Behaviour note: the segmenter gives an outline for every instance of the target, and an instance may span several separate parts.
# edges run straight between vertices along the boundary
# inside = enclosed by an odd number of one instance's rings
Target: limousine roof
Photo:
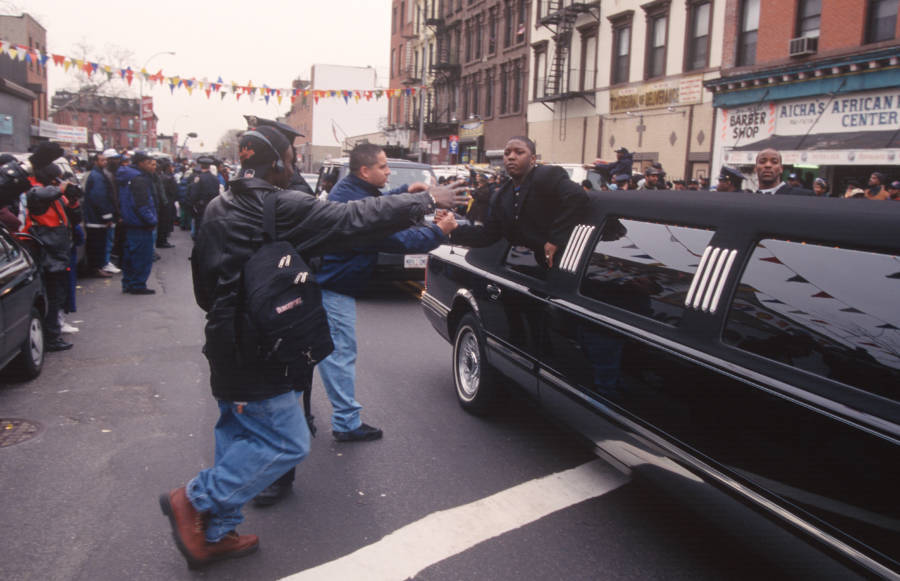
[[[596,224],[608,215],[681,225],[715,228],[726,236],[730,233],[742,239],[772,237],[795,241],[900,253],[900,203],[862,199],[820,198],[809,196],[775,196],[753,193],[729,193],[702,191],[659,191],[637,190],[630,191],[588,192],[592,201],[589,222]]]

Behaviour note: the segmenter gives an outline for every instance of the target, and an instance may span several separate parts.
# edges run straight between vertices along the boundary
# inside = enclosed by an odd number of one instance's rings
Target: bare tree
[[[242,129],[230,129],[219,140],[216,150],[216,158],[238,162],[238,144],[240,137],[246,130]]]

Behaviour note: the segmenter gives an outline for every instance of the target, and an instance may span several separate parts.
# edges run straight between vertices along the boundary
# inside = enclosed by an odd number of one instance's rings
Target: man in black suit
[[[783,169],[782,164],[782,159],[780,153],[774,149],[768,148],[760,152],[757,156],[755,169],[757,176],[759,190],[756,193],[779,195],[803,195],[810,196],[814,195],[813,191],[802,188],[791,187],[782,180]]]
[[[551,165],[536,165],[536,152],[534,142],[526,137],[513,137],[508,140],[504,152],[504,166],[509,177],[492,198],[489,214],[483,225],[460,226],[450,234],[451,243],[473,247],[489,246],[503,237],[513,244],[527,247],[533,251],[537,262],[544,268],[552,268],[555,257],[567,242],[572,229],[585,213],[589,195],[576,183],[571,180],[564,169]]]

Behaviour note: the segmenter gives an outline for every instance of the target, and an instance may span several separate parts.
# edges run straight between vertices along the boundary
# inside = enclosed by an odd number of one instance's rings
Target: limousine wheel
[[[16,373],[26,379],[35,379],[41,372],[45,353],[42,318],[38,309],[32,307],[29,322],[28,333],[22,344],[20,353],[13,361],[11,365]]]
[[[478,414],[487,412],[496,399],[498,389],[494,379],[494,374],[485,357],[484,336],[479,324],[474,315],[469,313],[462,318],[456,332],[453,353],[454,381],[459,403],[467,411]]]

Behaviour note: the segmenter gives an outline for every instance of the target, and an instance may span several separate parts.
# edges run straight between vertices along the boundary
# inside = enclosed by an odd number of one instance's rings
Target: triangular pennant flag
[[[857,314],[863,314],[863,311],[861,311],[855,308],[851,307],[843,309],[841,309],[841,313],[842,312]]]
[[[227,92],[225,91],[221,91],[220,94],[220,100],[224,100],[225,96],[226,98]]]
[[[11,59],[15,59],[18,53],[17,49],[15,47],[11,46],[10,46],[7,52],[9,56]]]
[[[885,323],[885,324],[877,326],[877,328],[885,329],[890,330],[900,330],[900,328],[889,323]]]
[[[760,260],[769,262],[777,264],[784,264],[776,257],[770,257],[768,258],[761,258]]]
[[[206,88],[205,93],[208,99],[210,98],[211,90],[211,88]]]
[[[62,65],[65,61],[66,60],[64,55],[54,54],[53,53],[52,57],[54,64],[58,66]]]
[[[764,299],[766,300],[762,300],[762,302],[776,304],[785,304],[784,302],[778,299]]]
[[[793,282],[808,283],[808,280],[799,275],[796,275],[786,280],[788,281],[786,282]]]
[[[820,292],[813,295],[810,295],[814,298],[833,298],[833,297],[824,291],[820,291]]]

